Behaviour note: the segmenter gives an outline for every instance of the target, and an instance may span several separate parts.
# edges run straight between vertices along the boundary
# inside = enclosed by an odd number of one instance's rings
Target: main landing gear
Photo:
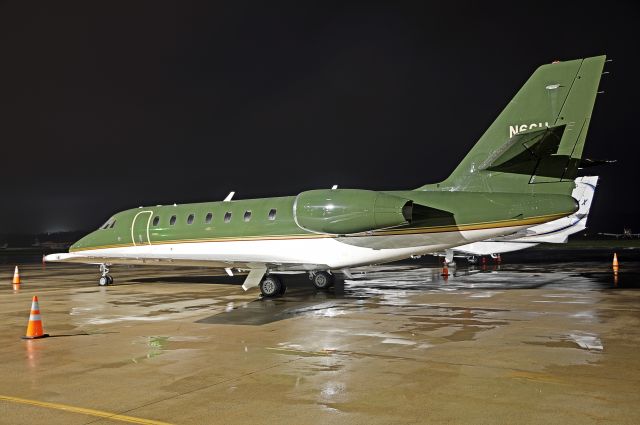
[[[266,298],[271,298],[283,295],[286,291],[286,286],[278,276],[272,275],[266,275],[262,280],[259,286],[262,296]]]
[[[284,282],[278,275],[269,274],[264,276],[259,285],[262,297],[267,298],[272,298],[284,295],[287,288]],[[330,288],[334,285],[335,279],[334,275],[325,271],[313,271],[309,273],[309,278],[312,282],[315,288],[319,290],[326,290]]]
[[[100,270],[101,276],[98,282],[99,286],[105,286],[113,284],[113,279],[109,274],[109,269],[107,265],[105,264],[100,264]]]
[[[329,288],[333,285],[334,281],[334,276],[326,271],[319,271],[315,272],[309,272],[309,279],[312,280],[313,284],[315,288],[321,290],[325,290]]]

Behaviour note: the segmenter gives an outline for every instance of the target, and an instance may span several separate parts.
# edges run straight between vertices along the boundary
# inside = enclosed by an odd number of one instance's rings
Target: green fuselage
[[[387,195],[412,204],[412,212],[409,220],[396,226],[384,228],[373,228],[361,232],[362,226],[358,226],[358,231],[333,234],[324,233],[301,227],[295,213],[296,196],[148,207],[142,207],[123,211],[116,214],[103,226],[80,240],[71,247],[70,252],[130,246],[238,240],[257,240],[287,238],[334,237],[345,235],[356,237],[387,236],[407,234],[450,232],[506,227],[533,225],[571,214],[576,210],[576,202],[568,195],[417,191],[374,192],[351,190],[345,202],[344,189],[321,191],[316,203],[325,202],[324,212],[329,204],[336,212],[332,217],[327,211],[327,219],[335,223],[359,223],[373,209],[361,192]],[[350,205],[335,205],[338,198]],[[298,216],[302,212],[298,206]]]

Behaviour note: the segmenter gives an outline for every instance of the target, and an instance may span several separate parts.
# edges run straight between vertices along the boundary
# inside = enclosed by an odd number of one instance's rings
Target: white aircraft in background
[[[579,202],[579,209],[573,214],[565,217],[528,228],[509,235],[463,245],[453,248],[437,254],[439,256],[444,256],[447,264],[453,263],[453,257],[466,257],[471,263],[475,263],[478,256],[489,256],[496,258],[502,253],[520,250],[532,247],[541,243],[566,243],[569,235],[585,230],[588,216],[598,180],[598,176],[586,176],[575,179],[576,186],[571,196]]]
[[[623,239],[627,239],[640,238],[640,233],[632,233],[630,228],[624,228],[622,233],[598,233],[598,235],[605,236],[612,236],[616,238],[617,239],[621,238]]]

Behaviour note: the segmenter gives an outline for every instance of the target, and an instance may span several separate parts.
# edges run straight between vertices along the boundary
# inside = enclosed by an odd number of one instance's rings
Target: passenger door
[[[151,245],[149,234],[149,228],[153,213],[153,211],[146,210],[139,212],[134,216],[131,227],[131,232],[132,242],[134,246],[145,245]]]

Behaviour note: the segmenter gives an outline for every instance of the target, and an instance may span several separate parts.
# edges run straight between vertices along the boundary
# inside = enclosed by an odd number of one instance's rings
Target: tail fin
[[[438,185],[423,186],[418,190],[477,191],[531,193],[571,194],[584,145],[592,111],[606,56],[588,58],[540,66],[496,119],[450,176]]]

